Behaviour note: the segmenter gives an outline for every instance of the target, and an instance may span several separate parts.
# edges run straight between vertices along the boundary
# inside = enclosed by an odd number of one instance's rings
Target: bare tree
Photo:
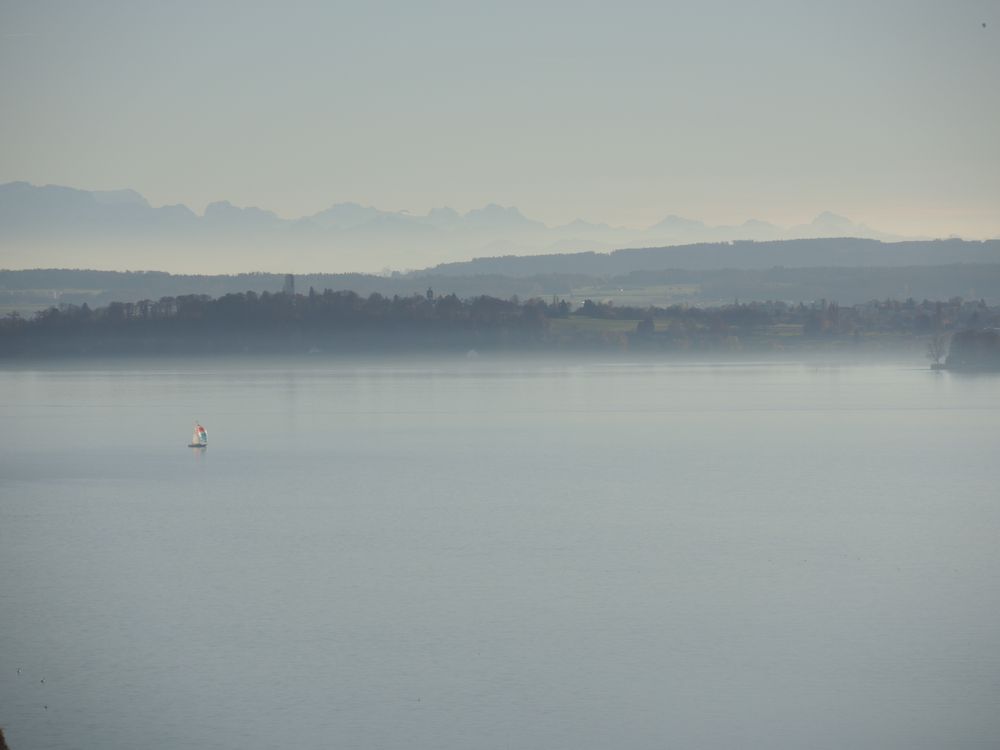
[[[940,363],[947,353],[949,340],[948,335],[944,333],[935,333],[928,342],[927,351],[927,356],[936,364]]]

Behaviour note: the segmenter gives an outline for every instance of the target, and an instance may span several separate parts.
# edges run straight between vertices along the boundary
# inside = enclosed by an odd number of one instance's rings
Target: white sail
[[[207,433],[204,428],[196,422],[190,446],[192,447],[207,446]]]

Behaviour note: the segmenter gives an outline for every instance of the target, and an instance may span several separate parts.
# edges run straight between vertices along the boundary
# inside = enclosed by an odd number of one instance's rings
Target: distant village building
[[[287,274],[284,276],[284,280],[282,292],[287,295],[292,296],[295,294],[294,287],[294,274]]]

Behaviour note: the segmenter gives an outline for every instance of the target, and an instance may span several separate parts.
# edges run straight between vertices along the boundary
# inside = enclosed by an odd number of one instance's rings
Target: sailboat
[[[193,448],[200,448],[207,447],[207,433],[204,427],[203,427],[196,421],[192,440],[188,447]]]

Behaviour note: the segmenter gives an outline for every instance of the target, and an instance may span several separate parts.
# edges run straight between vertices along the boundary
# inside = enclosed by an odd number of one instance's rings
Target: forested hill
[[[936,362],[945,353],[947,335],[962,331],[991,331],[1000,325],[1000,308],[981,301],[886,301],[847,306],[825,301],[815,303],[753,302],[701,308],[682,305],[667,307],[626,307],[588,299],[576,309],[566,300],[502,300],[486,295],[464,300],[455,295],[367,296],[329,290],[300,294],[247,292],[218,298],[190,295],[136,303],[114,303],[94,310],[87,305],[51,308],[27,318],[16,315],[0,316],[0,358],[54,355],[158,354],[415,352],[488,350],[505,351],[639,350],[669,354],[718,351],[777,352],[825,350],[838,353],[925,349]],[[961,363],[968,367],[995,362],[995,335],[970,339],[961,354]]]
[[[888,243],[870,239],[834,238],[758,242],[708,243],[665,247],[624,249],[606,253],[584,252],[580,253],[480,258],[470,261],[443,264],[423,272],[427,274],[464,276],[480,274],[498,274],[508,276],[524,276],[571,273],[598,276],[622,275],[637,271],[680,269],[691,270],[752,269],[820,267],[892,267],[942,265],[958,263],[1000,263],[1000,240],[975,241],[953,240],[911,241]]]

